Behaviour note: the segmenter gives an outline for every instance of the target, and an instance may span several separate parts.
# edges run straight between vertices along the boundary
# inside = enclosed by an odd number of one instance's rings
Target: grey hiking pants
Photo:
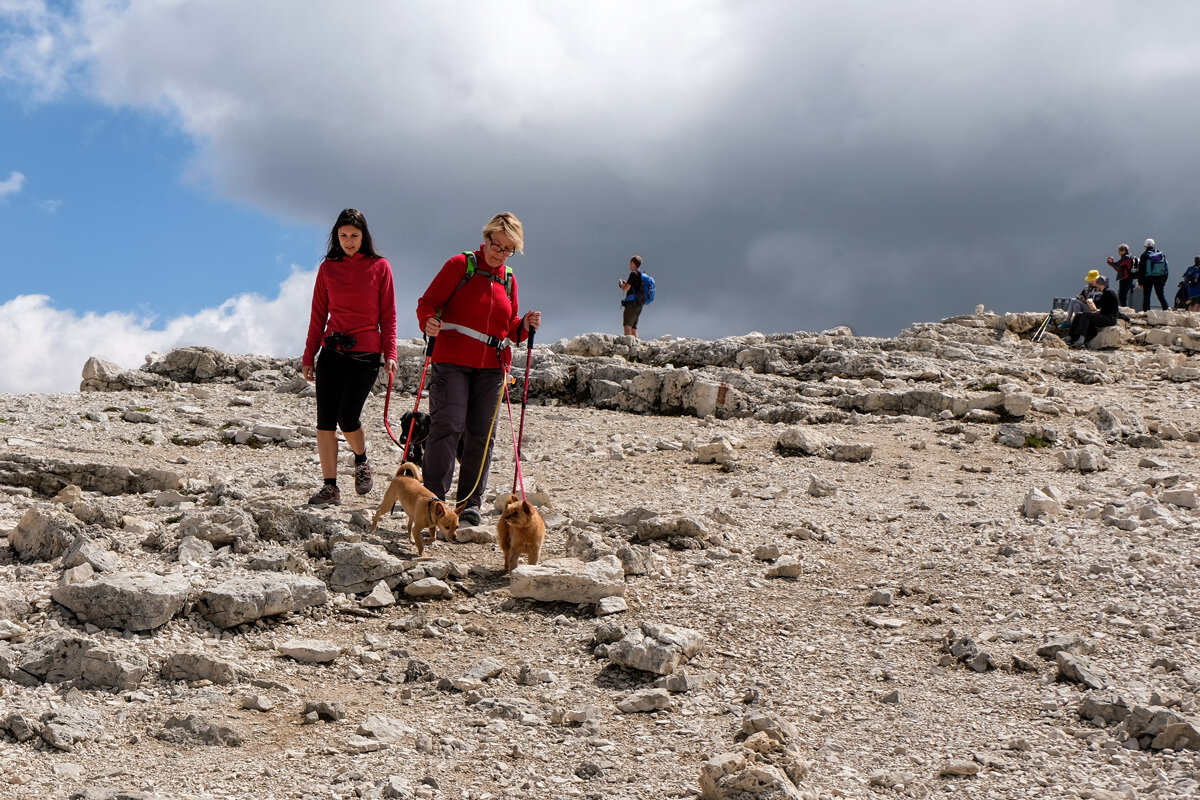
[[[460,438],[463,444],[456,499],[460,506],[466,499],[468,507],[479,508],[487,485],[492,449],[488,444],[490,430],[497,407],[504,371],[500,369],[483,369],[444,363],[433,363],[429,385],[430,431],[425,448],[423,481],[425,486],[440,498],[445,499],[453,478],[455,460]]]

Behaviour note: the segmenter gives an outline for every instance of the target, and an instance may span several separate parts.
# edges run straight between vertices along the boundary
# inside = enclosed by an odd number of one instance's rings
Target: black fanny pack
[[[330,349],[345,351],[353,350],[357,342],[354,335],[335,332],[326,336],[324,340],[324,346]]]

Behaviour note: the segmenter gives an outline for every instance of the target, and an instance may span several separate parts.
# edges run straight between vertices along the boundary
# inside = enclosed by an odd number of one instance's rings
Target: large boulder
[[[53,496],[71,484],[85,491],[96,492],[106,495],[139,494],[180,488],[183,480],[179,474],[165,470],[85,462],[73,462],[14,453],[0,454],[0,484],[29,488],[40,495]]]
[[[161,376],[138,370],[127,370],[113,362],[94,357],[87,359],[82,371],[82,377],[79,392],[99,391],[103,392],[136,390],[141,391],[163,389],[171,386],[171,381]]]
[[[363,543],[337,543],[333,548],[329,557],[335,568],[329,579],[329,588],[336,593],[356,594],[371,591],[378,582],[403,573],[407,567],[404,561],[390,555],[380,547]]]
[[[85,688],[95,688],[114,692],[125,691],[135,688],[146,674],[148,666],[144,658],[137,653],[125,653],[112,646],[100,646],[89,639],[62,631],[57,631],[14,645],[0,644],[0,676],[25,686],[36,686],[39,682],[54,683],[77,680]]]
[[[552,559],[536,565],[522,564],[510,573],[510,592],[515,597],[528,598],[543,602],[594,603],[606,597],[623,595],[626,587],[622,563],[614,554],[587,563],[574,559]]]
[[[161,627],[181,611],[192,588],[187,579],[179,575],[165,576],[141,572],[124,572],[104,575],[82,583],[60,583],[52,592],[52,599],[73,611],[80,620],[107,628],[119,628],[131,631],[145,631]]]
[[[187,512],[179,522],[179,534],[181,538],[191,536],[219,547],[232,544],[239,540],[245,542],[256,538],[257,526],[250,514],[236,508],[224,507]]]
[[[43,562],[50,561],[61,555],[80,533],[80,525],[69,517],[53,512],[43,512],[36,508],[31,508],[26,511],[17,525],[9,534],[8,539],[10,546],[20,561],[31,562]]]
[[[199,598],[198,609],[203,617],[218,627],[228,628],[265,617],[298,611],[311,606],[325,604],[329,599],[327,587],[317,578],[289,573],[257,573],[253,575],[235,577],[204,590]]]
[[[610,646],[608,653],[609,659],[620,666],[661,675],[670,675],[681,662],[694,656],[704,647],[704,636],[697,631],[681,627],[643,623],[640,630],[629,631],[622,639]]]

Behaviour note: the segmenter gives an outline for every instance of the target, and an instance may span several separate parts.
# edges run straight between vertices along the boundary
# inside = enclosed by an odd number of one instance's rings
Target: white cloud
[[[64,205],[64,201],[61,199],[51,199],[49,200],[37,201],[35,204],[37,208],[47,214],[54,214]]]
[[[25,177],[22,173],[13,171],[8,179],[0,182],[0,197],[2,197],[20,192],[23,187],[25,181]]]
[[[208,345],[224,352],[297,357],[303,350],[316,271],[293,267],[291,274],[284,280],[276,297],[270,299],[250,294],[235,296],[216,307],[170,320],[159,329],[152,319],[126,313],[84,313],[55,309],[47,295],[20,295],[0,305],[0,341],[11,343],[0,350],[0,392],[12,393],[77,391],[84,362],[93,355],[132,369],[142,366],[146,355],[188,345]]]

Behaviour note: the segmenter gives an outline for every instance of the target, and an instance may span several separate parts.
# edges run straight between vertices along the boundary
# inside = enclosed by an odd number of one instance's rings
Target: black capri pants
[[[354,432],[362,426],[360,416],[367,397],[377,378],[382,359],[381,354],[351,351],[342,352],[324,346],[318,355],[315,366],[315,382],[318,430],[333,431],[339,426],[343,432]]]

